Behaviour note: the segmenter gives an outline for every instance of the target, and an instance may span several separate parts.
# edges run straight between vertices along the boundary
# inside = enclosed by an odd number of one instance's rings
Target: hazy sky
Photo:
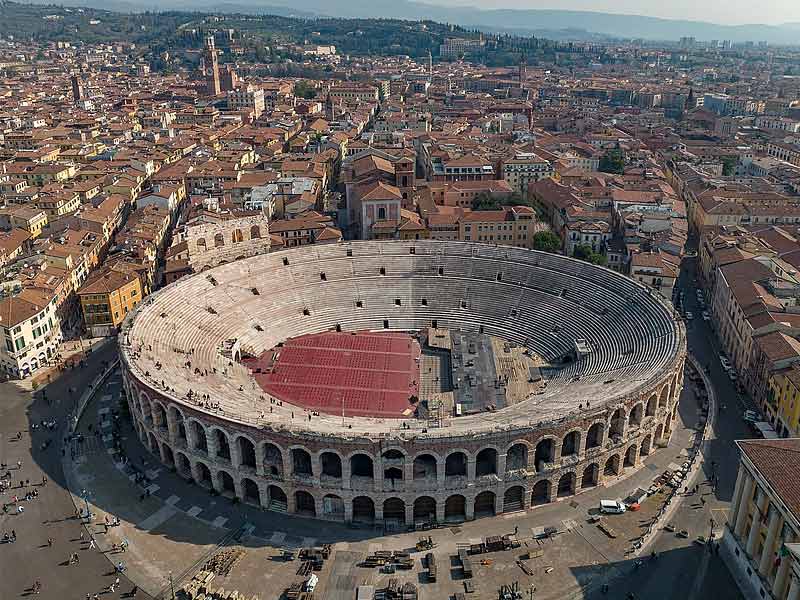
[[[571,10],[591,10],[605,12],[612,12],[692,20],[703,20],[726,24],[761,23],[778,24],[788,22],[800,22],[800,0],[759,0],[755,3],[750,0],[426,0],[432,4],[454,6],[458,5],[485,8],[547,8]]]

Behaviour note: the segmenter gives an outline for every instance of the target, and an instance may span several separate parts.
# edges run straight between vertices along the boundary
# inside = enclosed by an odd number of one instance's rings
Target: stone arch
[[[596,463],[592,463],[584,468],[581,479],[581,489],[585,489],[596,486],[599,481],[599,465]]]
[[[656,412],[656,405],[657,401],[655,393],[648,398],[645,412],[645,416],[654,416]]]
[[[615,454],[609,457],[608,457],[604,465],[603,474],[605,476],[617,476],[620,472],[620,454]]]
[[[152,401],[153,421],[153,425],[156,427],[166,429],[168,425],[166,409],[162,403],[158,401]]]
[[[422,453],[415,456],[413,462],[413,467],[412,471],[414,480],[419,480],[434,477],[432,478],[437,478],[438,458],[432,454],[428,453]]]
[[[551,437],[543,438],[537,443],[535,451],[535,466],[538,473],[545,469],[545,464],[552,463],[555,461],[555,439]]]
[[[455,494],[448,497],[445,502],[444,517],[446,521],[462,521],[466,520],[466,499],[463,495]]]
[[[344,520],[345,513],[344,508],[344,502],[342,498],[335,494],[326,494],[322,500],[322,514],[324,518],[335,520]]]
[[[398,521],[405,524],[405,502],[400,498],[392,497],[386,499],[383,504],[383,517],[384,521]]]
[[[576,473],[571,471],[563,474],[559,479],[557,489],[557,497],[567,497],[575,494],[576,490]]]
[[[236,244],[241,242],[244,241],[244,237],[241,229],[237,228],[235,228],[232,232],[232,243]]]
[[[531,497],[531,501],[532,505],[542,505],[551,502],[551,482],[546,479],[542,479],[533,486]]]
[[[435,499],[430,496],[420,496],[414,500],[413,507],[413,516],[414,522],[432,522],[436,520],[436,508],[437,504]]]
[[[374,477],[374,462],[371,456],[362,452],[358,452],[353,454],[349,457],[351,477],[363,477],[373,479]]]
[[[140,396],[141,408],[142,414],[144,418],[146,424],[153,424],[153,416],[150,401],[146,394],[142,393]]]
[[[261,238],[261,234],[260,229],[258,225],[252,225],[250,228],[250,238],[253,239],[257,239]]]
[[[207,454],[208,452],[208,440],[206,430],[202,423],[196,420],[190,420],[190,427],[192,431],[194,440],[194,451],[200,451]]]
[[[592,424],[589,428],[586,435],[585,448],[587,450],[602,446],[605,424],[601,421]]]
[[[503,513],[518,511],[524,509],[524,503],[525,489],[520,485],[512,486],[505,490],[503,501]]]
[[[617,436],[621,436],[624,434],[625,422],[625,411],[623,407],[618,407],[612,415],[610,420],[609,435],[612,437]]]
[[[567,433],[562,439],[561,452],[561,457],[573,456],[577,456],[580,450],[580,440],[581,436],[579,430],[574,430]]]
[[[175,452],[176,464],[176,469],[179,474],[184,477],[191,477],[191,463],[188,458],[184,453],[180,452]]]
[[[334,478],[341,479],[342,477],[342,463],[341,456],[336,451],[323,451],[320,455],[320,471],[321,475]]]
[[[352,502],[353,516],[352,518],[354,522],[372,523],[375,519],[375,507],[374,502],[369,496],[356,496]]]
[[[202,461],[197,461],[195,464],[195,481],[200,485],[207,488],[211,488],[213,485],[211,472],[208,466]]]
[[[649,455],[650,451],[651,451],[652,439],[650,434],[647,434],[642,440],[640,448],[640,456],[644,457],[645,456]]]
[[[286,513],[288,506],[288,500],[285,491],[279,486],[273,484],[268,486],[267,492],[268,500],[268,509]]]
[[[666,407],[668,403],[669,386],[665,385],[662,389],[659,396],[658,407],[661,408]]]
[[[239,466],[251,468],[255,470],[257,461],[254,442],[245,436],[240,434],[237,438],[238,449],[239,453]]]
[[[305,448],[299,447],[295,447],[291,449],[292,467],[292,472],[294,475],[307,476],[312,476],[313,474],[311,455]]]
[[[173,451],[171,447],[166,443],[161,443],[161,459],[163,463],[170,467],[175,467],[175,459]]]
[[[279,477],[283,477],[283,456],[279,447],[271,442],[263,442],[261,453],[264,472],[267,476]]]
[[[223,234],[219,232],[214,235],[214,244],[215,248],[223,247],[225,246],[225,242]]]
[[[623,464],[623,468],[633,467],[635,466],[637,457],[637,444],[633,444],[628,447],[625,453]]]
[[[506,472],[510,472],[527,469],[528,465],[529,445],[523,442],[517,442],[509,447],[506,454]]]
[[[261,506],[261,502],[260,491],[257,484],[251,478],[244,478],[241,480],[242,500],[247,503],[257,506]]]
[[[653,443],[654,445],[658,445],[662,442],[664,435],[664,425],[661,423],[659,423],[654,432]]]
[[[476,495],[474,502],[473,513],[476,518],[495,515],[495,509],[496,497],[495,493],[489,490],[484,490]]]
[[[633,425],[640,425],[642,421],[644,414],[644,407],[643,403],[639,402],[632,407],[629,417],[629,423]]]
[[[295,513],[298,514],[312,517],[316,517],[316,505],[314,497],[307,491],[299,490],[295,492]]]
[[[188,439],[185,423],[185,418],[181,410],[176,405],[170,405],[168,411],[168,416],[171,422],[174,423],[174,432],[177,439],[186,442]]]
[[[498,453],[495,447],[488,447],[479,451],[476,456],[475,468],[477,477],[488,475],[497,474],[498,470]]]
[[[235,496],[236,492],[234,480],[230,473],[222,469],[217,472],[217,489],[222,495]]]
[[[467,456],[466,452],[460,450],[456,450],[447,455],[445,462],[445,477],[456,476],[467,476]]]
[[[158,443],[157,439],[153,433],[149,431],[148,436],[148,443],[150,451],[154,453],[160,452]]]
[[[205,251],[207,250],[207,246],[205,238],[201,237],[200,237],[196,239],[196,244],[198,251]]]
[[[212,431],[212,435],[214,439],[216,450],[215,456],[218,458],[229,461],[231,460],[231,449],[227,433],[219,428],[214,428]]]

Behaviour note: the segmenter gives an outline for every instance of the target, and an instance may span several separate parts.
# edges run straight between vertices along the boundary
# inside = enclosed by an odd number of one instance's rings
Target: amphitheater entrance
[[[421,496],[414,501],[413,508],[413,514],[414,522],[426,522],[428,523],[436,521],[436,501],[434,498],[427,496]]]
[[[467,476],[467,458],[465,454],[459,451],[460,452],[454,452],[447,456],[445,463],[445,476],[450,477]]]
[[[625,418],[625,413],[622,407],[619,407],[613,414],[611,420],[609,433],[611,437],[622,436],[624,432]]]
[[[497,451],[492,448],[485,448],[478,453],[476,457],[476,477],[497,474]]]
[[[359,496],[354,498],[352,504],[353,510],[353,514],[352,518],[353,522],[371,524],[375,521],[375,508],[373,500],[366,496]]]
[[[248,478],[244,478],[242,481],[242,490],[244,502],[257,506],[261,505],[259,488],[255,482]]]
[[[300,515],[315,517],[316,515],[316,505],[313,496],[308,492],[300,490],[295,493],[295,512]]]
[[[329,494],[325,496],[324,495],[322,503],[323,517],[327,519],[342,521],[344,520],[344,503],[341,497],[333,494]]]
[[[519,443],[514,445],[507,451],[506,466],[506,471],[511,472],[519,470],[527,469],[528,457],[528,448],[526,444]]]
[[[291,452],[293,468],[293,472],[295,475],[306,476],[312,476],[312,463],[310,454],[306,450],[299,448],[294,448]]]
[[[651,448],[651,437],[649,434],[641,441],[640,452],[640,456],[644,457],[650,454]]]
[[[413,465],[413,480],[419,480],[431,478],[434,479],[437,477],[437,462],[436,458],[429,454],[422,454],[414,458]]]
[[[271,443],[265,443],[263,449],[263,462],[265,474],[277,477],[281,476],[283,472],[283,461],[280,449],[275,445]]]
[[[250,468],[255,470],[256,466],[256,453],[254,444],[248,439],[243,437],[239,437],[238,440],[239,451],[241,466]]]
[[[596,464],[591,464],[584,469],[581,480],[581,489],[585,489],[596,486],[598,484],[599,472],[599,466]]]
[[[271,484],[268,488],[268,508],[271,510],[281,512],[286,512],[288,508],[287,496],[283,490],[279,487]]]
[[[196,465],[197,483],[203,487],[210,488],[212,487],[212,476],[209,467],[202,462],[198,462]]]
[[[373,460],[368,456],[364,454],[356,454],[350,458],[351,474],[352,477],[359,477],[372,479],[374,477],[373,466]]]
[[[225,471],[219,471],[217,478],[218,480],[218,490],[221,495],[228,497],[234,497],[236,493],[234,481],[231,475]]]
[[[476,496],[474,503],[474,515],[476,518],[490,516],[495,516],[495,505],[496,497],[494,493],[490,491],[483,491]]]
[[[557,496],[561,498],[573,495],[575,494],[576,474],[574,473],[565,473],[559,480],[557,490]]]
[[[618,454],[615,454],[607,459],[605,463],[603,472],[604,476],[614,476],[619,474],[620,470],[620,458]]]
[[[545,464],[554,462],[555,454],[555,447],[554,440],[549,437],[548,439],[542,440],[536,445],[535,456],[535,464],[537,472],[540,472],[545,469]]]
[[[199,422],[193,421],[192,426],[194,430],[195,446],[195,450],[208,454],[208,445],[207,438],[205,430]]]
[[[405,523],[405,503],[402,499],[396,498],[389,498],[383,502],[383,517],[385,525],[393,526],[404,525]]]
[[[550,482],[547,480],[541,480],[534,485],[531,500],[533,505],[541,505],[549,503],[551,501],[550,492]]]
[[[521,486],[513,486],[505,491],[504,495],[503,510],[504,513],[519,511],[523,510],[524,506],[524,488]]]
[[[320,457],[321,465],[321,472],[323,476],[341,479],[342,475],[342,465],[341,458],[336,454],[332,452],[323,452]]]
[[[589,429],[587,433],[586,442],[586,449],[596,448],[601,446],[603,437],[603,430],[604,426],[603,423],[594,423]]]
[[[627,450],[625,454],[623,465],[623,468],[634,467],[636,462],[636,446],[632,444]]]
[[[217,448],[216,453],[217,457],[225,460],[230,461],[231,457],[230,445],[227,436],[223,431],[216,429],[214,432],[215,440]]]
[[[444,514],[445,521],[460,522],[466,520],[466,500],[464,496],[456,494],[456,495],[449,496],[445,502],[445,516]]]
[[[561,456],[566,457],[576,455],[578,454],[580,446],[580,433],[577,431],[572,431],[563,438],[561,450]]]

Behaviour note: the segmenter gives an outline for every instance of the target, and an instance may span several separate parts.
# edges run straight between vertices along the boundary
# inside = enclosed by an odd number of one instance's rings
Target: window
[[[385,220],[386,218],[386,208],[384,207],[379,207],[378,210],[378,220]]]
[[[131,298],[132,298],[137,295],[137,290],[132,290],[131,293]]]

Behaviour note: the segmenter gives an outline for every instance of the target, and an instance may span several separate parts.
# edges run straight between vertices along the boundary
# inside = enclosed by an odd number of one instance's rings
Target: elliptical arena
[[[130,410],[140,439],[163,463],[198,484],[263,508],[329,520],[382,524],[399,529],[422,522],[457,522],[553,502],[608,482],[640,466],[642,458],[668,442],[676,420],[686,347],[684,330],[668,303],[635,281],[614,272],[565,257],[506,247],[420,240],[316,245],[251,257],[218,266],[168,286],[141,304],[126,320],[120,338],[123,373]]]

